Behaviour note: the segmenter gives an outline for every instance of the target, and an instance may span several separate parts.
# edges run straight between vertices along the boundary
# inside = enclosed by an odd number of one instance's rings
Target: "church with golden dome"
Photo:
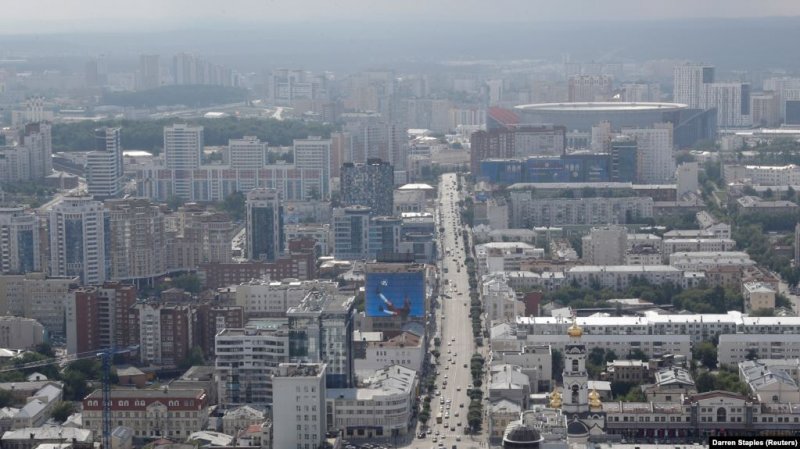
[[[589,381],[586,366],[587,353],[586,346],[580,341],[584,331],[577,324],[575,316],[573,315],[572,324],[567,330],[570,340],[564,350],[564,369],[562,375],[562,382],[563,386],[560,392],[557,390],[550,394],[550,408],[560,409],[566,420],[568,440],[575,442],[587,442],[591,436],[600,436],[605,434],[606,415],[603,411],[603,407],[600,395],[595,389],[589,391]]]

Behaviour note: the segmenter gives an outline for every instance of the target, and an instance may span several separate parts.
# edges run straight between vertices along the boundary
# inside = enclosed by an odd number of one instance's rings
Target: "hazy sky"
[[[201,21],[206,25],[213,21],[263,23],[309,21],[371,20],[376,21],[412,20],[452,21],[509,21],[636,20],[688,18],[724,18],[782,16],[800,16],[800,0],[123,0],[5,0],[0,8],[0,33],[30,33],[60,31],[122,30],[129,31],[135,29],[185,27]]]

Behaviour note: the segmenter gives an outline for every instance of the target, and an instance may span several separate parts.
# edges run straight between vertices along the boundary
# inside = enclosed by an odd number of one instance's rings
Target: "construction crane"
[[[71,362],[82,360],[100,358],[102,367],[102,398],[103,402],[102,423],[102,441],[103,449],[110,449],[111,421],[110,405],[111,407],[110,393],[111,389],[110,374],[114,356],[137,351],[140,346],[136,345],[120,349],[110,348],[99,351],[91,351],[22,364],[9,369],[0,369],[0,373],[36,368],[44,366],[55,365],[63,366]]]

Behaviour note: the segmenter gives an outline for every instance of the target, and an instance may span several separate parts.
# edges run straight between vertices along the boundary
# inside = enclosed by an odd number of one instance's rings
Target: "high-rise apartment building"
[[[688,105],[691,109],[704,108],[703,101],[705,89],[704,85],[714,83],[715,70],[713,66],[689,63],[676,66],[674,68],[673,91],[673,96],[674,102]]]
[[[278,192],[274,189],[254,189],[247,193],[246,202],[246,254],[249,259],[254,260],[275,261],[282,252],[284,238],[282,209]]]
[[[777,126],[780,122],[780,105],[778,93],[773,92],[763,92],[763,93],[751,95],[751,114],[752,124],[756,126],[769,127]]]
[[[278,365],[289,361],[289,331],[285,326],[277,329],[238,328],[226,328],[215,336],[215,377],[218,387],[219,402],[226,405],[251,404],[266,406],[273,404],[273,382],[272,375],[277,371]]]
[[[180,208],[176,215],[177,227],[167,232],[167,271],[184,270],[194,270],[202,263],[226,263],[231,261],[232,255],[231,241],[235,227],[228,214],[207,211],[202,207],[194,205],[187,205]]]
[[[607,75],[574,75],[569,77],[568,84],[568,102],[584,102],[607,101],[611,95],[612,87],[612,78]]]
[[[294,160],[295,166],[299,169],[313,169],[320,170],[322,174],[322,190],[316,195],[312,194],[312,198],[317,195],[317,199],[326,200],[330,198],[331,159],[331,140],[318,137],[309,137],[306,139],[295,139],[293,142]]]
[[[155,366],[176,367],[186,359],[195,344],[196,322],[196,309],[188,305],[164,304],[153,302],[138,302],[133,308],[138,327],[140,359],[142,363]]]
[[[557,155],[563,154],[566,144],[566,128],[562,126],[529,126],[517,126],[501,127],[485,131],[478,131],[471,134],[470,141],[470,158],[471,170],[473,174],[480,174],[480,162],[486,159],[499,159],[522,158],[530,156]]]
[[[300,448],[309,449],[321,447],[325,439],[327,430],[326,387],[325,382],[327,365],[321,362],[312,364],[280,364],[273,379],[275,393],[273,405],[273,410],[282,410],[286,413],[274,413],[273,418],[273,425],[275,429],[291,429],[291,431],[274,431],[273,447],[278,448]]]
[[[17,316],[35,319],[44,326],[48,333],[62,337],[66,335],[65,324],[65,308],[72,296],[72,289],[77,288],[80,280],[76,277],[47,277],[43,272],[33,272],[22,275],[0,275],[0,314]]]
[[[764,80],[763,85],[763,90],[766,92],[772,92],[775,94],[778,105],[780,117],[780,120],[785,119],[785,101],[788,99],[794,99],[787,95],[789,91],[796,91],[800,89],[800,78],[796,77],[772,77]],[[754,121],[755,124],[759,123]]]
[[[96,199],[101,200],[118,197],[123,192],[123,156],[121,144],[121,128],[97,128],[95,132],[95,150],[87,153],[86,174],[88,193]]]
[[[20,145],[26,148],[28,152],[29,179],[41,179],[49,175],[52,171],[52,147],[51,124],[44,122],[26,124],[19,137]]]
[[[107,226],[106,213],[102,203],[89,197],[66,196],[50,208],[48,219],[49,228],[50,272],[52,276],[79,276],[83,284],[102,284],[107,278],[107,261],[108,253],[106,243]]]
[[[351,206],[343,208],[334,208],[333,215],[334,255],[336,259],[347,260],[366,260],[369,256],[369,232],[371,208],[363,206]]]
[[[203,136],[203,127],[183,124],[174,124],[164,128],[164,150],[167,169],[181,170],[185,172],[196,169],[200,166],[202,153],[204,145]],[[190,198],[192,187],[187,176],[176,176],[173,185],[173,195],[183,198]]]
[[[137,89],[142,90],[154,89],[160,86],[160,58],[158,54],[142,54],[139,58],[139,67],[137,75]]]
[[[591,229],[590,234],[582,238],[582,248],[583,260],[589,265],[624,265],[627,246],[627,228],[619,226],[606,226]]]
[[[229,139],[228,150],[229,164],[232,169],[258,169],[267,165],[267,142],[261,142],[256,136],[246,136],[240,139]]]
[[[673,144],[673,125],[669,123],[655,123],[652,128],[624,128],[621,133],[636,140],[637,154],[637,181],[645,184],[661,184],[671,182],[674,178],[676,166]]]
[[[290,105],[297,101],[307,101],[324,99],[327,94],[327,89],[325,77],[320,75],[315,75],[310,72],[302,70],[282,69],[273,70],[269,77],[268,84],[268,97],[273,104],[278,105]]]
[[[114,282],[108,282],[100,286],[90,286],[76,290],[66,303],[66,329],[67,351],[70,355],[109,348],[116,348],[120,349],[139,344],[139,329],[138,322],[133,322],[132,307],[136,303],[137,293],[135,286],[122,284]]]
[[[10,207],[0,207],[0,274],[23,274],[29,272],[42,271],[39,255],[40,251],[40,245],[37,216],[31,211],[27,211],[22,207]]]
[[[354,383],[353,346],[354,314],[353,297],[339,297],[315,290],[308,293],[299,305],[288,309],[286,314],[290,333],[289,347],[290,351],[289,355],[292,362],[324,362],[329,366],[325,376],[327,388],[350,388]]]
[[[393,189],[394,171],[392,165],[378,159],[371,159],[363,164],[346,163],[342,167],[340,178],[340,201],[342,205],[348,206],[359,205],[371,208],[373,215],[380,216],[391,216],[393,212]]]
[[[717,82],[715,83],[704,84],[704,90],[701,105],[702,108],[707,109],[716,108],[717,112],[717,125],[723,128],[751,126],[752,122],[750,107],[751,107],[750,92],[750,84],[738,82]]]
[[[130,198],[105,201],[109,220],[110,280],[150,280],[167,273],[167,246],[164,214],[160,207],[143,198]]]

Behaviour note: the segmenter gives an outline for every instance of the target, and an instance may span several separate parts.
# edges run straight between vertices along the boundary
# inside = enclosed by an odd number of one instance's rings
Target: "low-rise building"
[[[531,393],[551,391],[552,371],[552,352],[550,346],[544,345],[524,345],[520,351],[508,351],[494,350],[492,364],[508,364],[520,367],[522,373],[528,376]]]
[[[202,390],[182,390],[165,388],[151,390],[133,389],[112,389],[110,393],[110,418],[113,423],[122,421],[133,430],[135,437],[159,437],[185,439],[192,433],[204,429],[208,422],[208,403],[206,393]],[[96,390],[83,399],[83,425],[97,435],[101,435],[103,430],[103,407],[102,400],[103,394],[101,390]]]
[[[498,443],[502,441],[507,426],[512,422],[519,420],[522,409],[521,404],[505,399],[501,399],[489,403],[488,417],[489,435],[491,443]]]
[[[738,364],[740,380],[746,384],[753,395],[758,397],[761,402],[770,403],[782,403],[787,404],[800,402],[800,386],[798,382],[798,367],[800,367],[798,359],[774,359],[772,360],[748,360]]]
[[[755,196],[744,196],[736,200],[736,205],[740,215],[749,215],[756,214],[772,216],[777,216],[795,213],[800,207],[796,204],[790,201],[784,200],[764,200]]]
[[[51,425],[47,425],[39,427],[30,427],[7,431],[2,436],[2,447],[5,449],[35,449],[41,445],[56,445],[61,449],[65,443],[69,441],[70,449],[92,449],[94,445],[94,435],[100,435],[91,430]]]
[[[522,368],[516,365],[504,364],[492,365],[490,372],[489,391],[489,397],[490,401],[505,399],[521,405],[523,408],[527,408],[530,392],[530,381],[527,375],[522,372]]]
[[[566,273],[566,282],[575,283],[581,287],[586,288],[597,285],[601,288],[608,288],[616,290],[624,290],[636,280],[645,280],[654,285],[662,285],[670,283],[679,287],[683,282],[683,272],[676,267],[665,265],[644,265],[640,266],[618,265],[601,266],[595,265],[587,265],[570,268]]]
[[[333,420],[329,427],[341,431],[349,439],[398,437],[406,434],[409,430],[409,424],[414,412],[416,395],[418,390],[418,379],[415,371],[398,365],[394,365],[375,372],[373,376],[366,378],[359,388],[329,389],[327,393],[327,413]]]
[[[398,365],[416,371],[421,371],[426,352],[423,338],[411,332],[403,332],[385,341],[366,342],[364,346],[363,357],[355,357],[354,362],[356,373],[368,377],[372,375],[375,371],[384,369],[390,366]]]
[[[640,360],[614,360],[607,363],[605,374],[606,374],[606,379],[612,382],[628,382],[638,384],[645,382],[649,376],[649,364]]]
[[[222,427],[223,433],[230,435],[236,435],[241,431],[248,428],[252,425],[260,425],[267,421],[267,417],[265,411],[249,405],[242,405],[242,406],[226,410],[222,418]]]
[[[681,367],[673,367],[664,369],[655,372],[655,383],[642,386],[642,390],[649,401],[656,402],[677,402],[681,401],[683,397],[697,393],[695,383],[689,371]]]
[[[544,249],[535,247],[529,244],[521,242],[489,242],[491,243],[480,244],[475,247],[476,256],[480,270],[484,273],[489,273],[501,271],[519,271],[521,262],[528,259],[540,259],[544,257]]]
[[[670,266],[686,271],[704,271],[723,266],[733,266],[742,268],[755,265],[755,261],[751,260],[749,256],[746,252],[738,251],[726,251],[712,252],[699,251],[695,252],[679,252],[670,254],[669,259]]]
[[[743,283],[743,291],[745,310],[748,311],[753,311],[761,309],[774,309],[775,305],[776,291],[765,284],[758,282]]]
[[[734,240],[727,238],[671,238],[669,239],[664,239],[662,243],[663,247],[664,262],[668,262],[670,254],[680,252],[725,252],[733,250],[737,244]]]

